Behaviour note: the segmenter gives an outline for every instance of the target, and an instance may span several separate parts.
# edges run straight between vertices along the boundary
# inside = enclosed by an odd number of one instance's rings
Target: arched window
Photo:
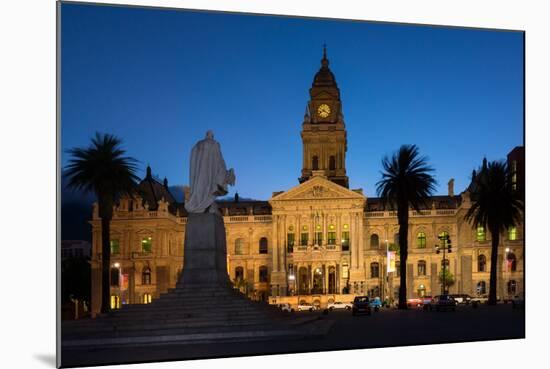
[[[244,271],[243,267],[236,267],[235,270],[235,280],[243,280],[244,276]]]
[[[317,157],[316,155],[312,157],[312,170],[316,170],[320,169],[318,167],[318,155]]]
[[[111,286],[119,286],[119,277],[120,273],[119,268],[118,268],[115,267],[110,269],[110,274]]]
[[[333,170],[337,169],[334,167],[336,167],[335,160],[335,156],[330,156],[329,159],[329,170]]]
[[[439,233],[438,237],[440,244],[441,247],[444,247],[445,245],[446,240],[449,238],[449,233],[447,231],[443,231]]]
[[[478,226],[476,230],[476,240],[479,241],[485,241],[486,239],[486,235],[485,228],[482,226]]]
[[[426,289],[424,285],[422,284],[420,284],[417,291],[419,297],[424,297],[426,292]]]
[[[152,298],[151,294],[147,293],[145,293],[142,300],[143,304],[147,304],[151,303],[152,299]]]
[[[263,282],[264,283],[268,282],[268,270],[267,266],[261,266],[259,269],[259,282]]]
[[[419,262],[418,260],[418,266],[417,264],[418,270],[418,275],[421,276],[425,276],[426,274],[426,262],[424,260],[420,260]]]
[[[513,226],[508,229],[508,240],[513,241],[517,240],[517,228]]]
[[[268,241],[266,237],[262,237],[259,241],[259,253],[262,254],[267,254],[268,252]]]
[[[120,307],[120,297],[116,295],[111,295],[111,298],[110,303],[111,309],[119,309]]]
[[[235,255],[243,255],[244,253],[244,239],[240,238],[239,238],[235,240]]]
[[[371,272],[371,278],[379,278],[379,263],[375,262],[374,262],[370,264]]]
[[[515,272],[517,267],[517,262],[515,254],[511,253],[507,253],[506,258],[508,271]]]
[[[517,284],[515,280],[510,280],[509,282],[508,280],[507,286],[508,294],[511,295],[515,295],[517,292]]]
[[[426,246],[426,234],[423,232],[419,232],[417,235],[417,247],[420,248],[425,248]]]
[[[482,295],[486,294],[486,283],[485,281],[481,281],[477,283],[476,287],[476,291],[477,295]]]
[[[370,238],[370,248],[373,249],[378,249],[379,247],[379,236],[376,234],[372,234]]]
[[[142,284],[145,285],[150,285],[151,283],[151,269],[148,267],[147,267],[143,269],[142,274]]]
[[[479,255],[478,258],[478,272],[486,272],[486,259],[485,255]]]

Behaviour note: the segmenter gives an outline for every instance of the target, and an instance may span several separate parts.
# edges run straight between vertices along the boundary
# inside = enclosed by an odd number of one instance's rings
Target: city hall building
[[[388,251],[397,245],[399,228],[395,209],[383,208],[381,198],[367,198],[361,189],[350,189],[346,167],[347,135],[339,89],[325,53],[309,93],[310,97],[302,125],[303,159],[299,184],[285,191],[275,192],[268,201],[244,201],[237,199],[218,202],[226,228],[228,274],[235,285],[252,299],[277,303],[288,302],[294,306],[301,302],[323,305],[335,301],[351,301],[354,295],[367,295],[396,300],[400,281],[398,257],[394,272],[388,273]],[[132,198],[122,198],[115,208],[111,225],[111,306],[116,309],[122,304],[149,303],[174,286],[182,271],[187,214],[183,203],[177,202],[169,190],[167,180],[162,183],[153,177],[148,166],[146,176],[139,185],[139,194]],[[446,196],[432,196],[421,211],[410,211],[408,243],[407,288],[408,297],[440,294],[441,286],[438,276],[444,263],[455,280],[449,292],[479,295],[488,294],[491,244],[490,234],[481,227],[475,229],[463,219],[471,204],[470,187],[455,196],[452,178]],[[523,294],[523,224],[502,233],[498,259],[498,296],[503,297]],[[92,313],[99,313],[101,297],[101,225],[95,205],[92,220]],[[508,162],[513,171],[516,190],[524,191],[524,147],[517,147],[508,154]],[[440,244],[439,236],[450,236],[453,251],[444,256],[435,253],[435,246]]]

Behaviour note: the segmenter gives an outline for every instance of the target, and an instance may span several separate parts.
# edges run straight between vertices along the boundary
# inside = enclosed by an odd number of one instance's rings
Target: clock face
[[[331,111],[329,106],[326,104],[321,104],[318,108],[317,113],[318,111],[318,115],[322,118],[326,118],[330,115]]]

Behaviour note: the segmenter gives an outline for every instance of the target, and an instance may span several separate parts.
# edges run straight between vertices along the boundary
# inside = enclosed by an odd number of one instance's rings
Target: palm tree
[[[137,161],[133,158],[122,156],[126,153],[120,146],[122,141],[113,135],[96,133],[88,148],[73,148],[67,151],[72,157],[65,169],[65,175],[68,179],[68,187],[78,190],[82,190],[95,193],[98,204],[99,215],[101,220],[102,264],[102,288],[101,313],[109,312],[110,276],[110,223],[115,202],[120,195],[131,194],[135,187],[136,182],[139,178],[135,174]]]
[[[400,281],[398,309],[407,309],[406,296],[406,270],[408,251],[408,238],[409,206],[420,212],[420,205],[426,205],[426,201],[435,189],[436,182],[430,173],[434,170],[427,165],[427,157],[419,157],[419,151],[417,145],[402,145],[399,150],[391,158],[385,157],[382,161],[383,170],[381,179],[377,184],[377,193],[382,199],[384,206],[388,205],[393,208],[397,208],[397,214],[399,226]]]
[[[491,263],[490,276],[489,305],[495,305],[497,297],[497,263],[498,247],[500,240],[500,233],[505,231],[510,227],[515,226],[521,222],[524,207],[521,195],[512,188],[511,174],[506,163],[502,161],[494,161],[488,164],[485,158],[482,167],[477,175],[472,178],[473,185],[470,191],[472,205],[465,215],[465,219],[470,222],[473,228],[482,227],[489,230],[491,237]]]

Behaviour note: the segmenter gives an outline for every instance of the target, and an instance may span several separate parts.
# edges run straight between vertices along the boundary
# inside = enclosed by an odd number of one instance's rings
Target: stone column
[[[313,281],[312,266],[311,264],[308,264],[308,284],[307,289],[308,289],[307,293],[310,294],[311,294],[311,290],[313,285]]]
[[[322,265],[323,281],[323,294],[327,294],[328,284],[328,270],[326,265],[324,264]]]
[[[132,304],[136,303],[135,294],[135,273],[136,273],[134,265],[133,265],[127,269],[128,274],[129,278],[128,285],[128,299],[130,304]]]
[[[434,262],[432,263],[431,264],[430,278],[431,290],[431,295],[433,296],[441,294],[441,289],[438,280],[437,264],[438,263]]]
[[[275,271],[278,269],[277,262],[278,262],[277,257],[280,239],[279,228],[280,230],[279,223],[280,216],[276,214],[273,218],[273,232],[274,238],[273,236],[274,241],[272,247],[272,270]]]
[[[336,293],[339,294],[341,293],[340,286],[340,272],[339,270],[340,268],[338,263],[336,263],[335,268],[335,285]]]
[[[407,298],[411,298],[416,295],[416,291],[412,290],[414,289],[413,272],[413,264],[411,263],[407,263],[407,282],[406,280],[407,287],[406,285],[407,291]]]
[[[350,221],[348,231],[349,229],[349,233],[350,241],[349,239],[350,259],[350,269],[354,269],[355,268],[355,264],[354,259],[355,258],[354,241],[355,237],[354,236],[355,231],[353,213],[350,213]]]

